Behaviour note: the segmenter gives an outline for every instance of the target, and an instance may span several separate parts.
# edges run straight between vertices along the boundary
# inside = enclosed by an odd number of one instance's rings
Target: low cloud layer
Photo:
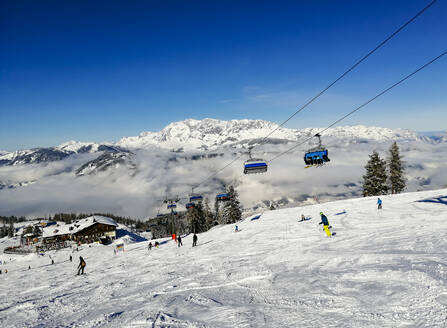
[[[127,166],[116,167],[94,175],[78,177],[74,174],[74,170],[87,161],[93,159],[92,154],[71,157],[62,161],[46,164],[8,166],[0,167],[0,181],[11,183],[33,180],[37,181],[29,186],[0,190],[0,215],[25,215],[31,217],[42,217],[59,212],[106,212],[143,219],[167,210],[162,203],[163,197],[176,195],[186,198],[191,191],[191,187],[210,176],[213,172],[234,159],[233,151],[225,150],[225,156],[211,159],[193,160],[187,159],[192,153],[173,153],[155,148],[137,151],[133,159],[136,165],[136,170],[129,170]],[[316,197],[321,201],[360,195],[364,167],[371,152],[376,149],[382,157],[386,157],[390,143],[360,143],[352,144],[347,140],[326,140],[329,150],[330,164],[319,168],[304,169],[303,154],[304,148],[298,149],[271,162],[267,174],[243,175],[243,159],[239,160],[213,178],[208,180],[195,190],[209,198],[212,207],[216,193],[221,192],[224,184],[234,184],[244,207],[249,208],[264,201],[286,199],[292,201],[304,203]],[[409,142],[400,144],[407,166],[408,185],[407,191],[439,188],[447,185],[447,144],[432,145],[420,142]],[[266,145],[256,150],[256,156],[268,160],[292,145]],[[177,155],[177,160],[171,160]]]

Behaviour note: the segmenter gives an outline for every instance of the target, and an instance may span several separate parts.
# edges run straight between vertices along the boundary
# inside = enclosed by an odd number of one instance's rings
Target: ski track
[[[414,201],[446,195],[447,190],[384,196],[384,210],[378,211],[375,204],[376,198],[353,199],[303,207],[265,212],[259,220],[252,221],[248,218],[238,224],[242,231],[236,234],[232,225],[216,227],[199,235],[199,247],[191,248],[192,236],[184,237],[184,246],[179,248],[171,241],[157,249],[147,252],[147,242],[125,246],[125,252],[115,255],[111,246],[84,247],[82,251],[73,253],[69,249],[50,253],[56,262],[52,266],[48,257],[33,255],[23,258],[2,254],[9,272],[1,275],[2,285],[0,292],[0,327],[379,327],[447,327],[447,205]],[[326,213],[337,236],[328,239],[318,226],[320,209]],[[77,259],[80,254],[87,260],[86,276],[76,276]],[[297,222],[302,212],[309,213],[314,220]],[[74,262],[66,261],[71,253]],[[347,213],[337,216],[344,208]],[[1,239],[2,249],[7,240]]]

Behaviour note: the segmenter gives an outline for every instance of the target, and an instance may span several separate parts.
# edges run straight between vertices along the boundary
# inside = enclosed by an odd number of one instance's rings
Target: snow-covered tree
[[[386,194],[388,191],[387,179],[386,168],[386,162],[380,158],[378,153],[375,150],[370,156],[369,154],[370,159],[365,167],[367,173],[362,177],[364,178],[363,187],[363,196],[376,196]]]
[[[389,175],[388,180],[392,195],[393,194],[400,193],[405,189],[406,184],[406,180],[404,176],[404,163],[402,160],[402,156],[400,155],[399,148],[395,141],[391,146],[389,150],[388,167]]]
[[[238,199],[238,195],[237,191],[234,190],[233,186],[230,186],[228,190],[229,196],[229,200],[225,203],[223,211],[223,217],[224,223],[228,224],[230,223],[234,223],[240,220],[242,215],[242,212],[240,203]]]

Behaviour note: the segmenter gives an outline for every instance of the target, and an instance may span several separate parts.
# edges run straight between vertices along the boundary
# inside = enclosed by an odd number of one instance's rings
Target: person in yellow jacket
[[[322,221],[318,224],[323,224],[323,228],[327,236],[330,237],[332,235],[329,229],[329,223],[327,217],[322,213],[324,212],[320,212],[321,220]]]

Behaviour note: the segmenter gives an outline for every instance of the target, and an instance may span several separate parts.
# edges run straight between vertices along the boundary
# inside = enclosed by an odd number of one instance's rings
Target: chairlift
[[[324,147],[322,146],[320,133],[319,135],[318,133],[314,136],[318,138],[318,146],[310,149],[305,153],[304,158],[305,163],[307,166],[305,167],[320,166],[330,161],[329,157],[328,156],[328,150]]]
[[[244,164],[244,174],[248,174],[265,173],[267,170],[268,166],[266,161],[262,159],[256,158],[252,158],[251,152],[252,146],[251,148],[250,146],[248,156],[249,154],[249,158]]]
[[[229,200],[230,196],[230,194],[225,192],[226,193],[221,193],[216,196],[217,201],[225,201]]]
[[[203,196],[199,194],[195,194],[194,191],[194,187],[192,187],[192,191],[189,198],[190,203],[201,202],[203,200]]]
[[[199,195],[194,195],[193,193],[190,197],[190,202],[199,202],[203,200],[203,196]]]

